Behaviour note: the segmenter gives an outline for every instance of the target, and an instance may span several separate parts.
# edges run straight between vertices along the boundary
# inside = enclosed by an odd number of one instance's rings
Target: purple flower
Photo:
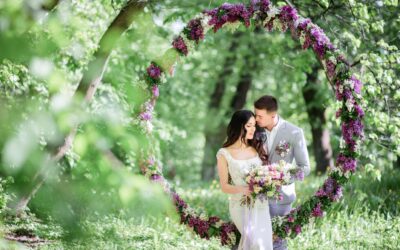
[[[206,14],[212,17],[211,18],[208,25],[213,25],[214,32],[218,31],[224,24],[228,22],[232,23],[238,21],[243,21],[247,28],[250,24],[250,19],[253,13],[253,5],[248,8],[243,4],[237,4],[223,3],[220,7],[210,10],[203,11]]]
[[[331,196],[331,200],[334,201],[338,201],[342,196],[342,188],[341,186],[337,186],[337,187],[334,194]]]
[[[364,116],[364,112],[362,108],[357,104],[355,104],[354,107],[354,109],[358,117],[361,118]]]
[[[160,78],[161,74],[161,69],[154,64],[153,63],[147,68],[147,72],[150,77],[156,80],[158,80]]]
[[[323,216],[323,212],[321,206],[322,205],[320,202],[318,203],[317,204],[312,211],[312,216],[317,217],[321,217]]]
[[[159,89],[157,85],[154,85],[152,88],[152,92],[154,97],[158,97],[159,95]]]
[[[140,115],[140,119],[147,121],[151,120],[152,119],[152,115],[151,113],[146,111],[147,112],[142,112]]]
[[[304,50],[308,48],[309,48],[312,43],[312,41],[309,35],[307,33],[305,36],[305,40],[303,44],[302,49]]]
[[[340,199],[342,195],[342,189],[338,182],[334,179],[331,177],[329,177],[324,183],[322,187],[317,191],[315,195],[318,197],[327,197],[332,201],[336,201]]]
[[[307,18],[308,19],[305,19],[299,23],[298,28],[304,31],[305,31],[309,23],[311,23],[311,20]]]
[[[289,234],[291,230],[289,226],[286,225],[284,229],[285,229],[286,234]]]
[[[362,84],[360,80],[358,80],[355,76],[351,76],[350,80],[354,83],[354,90],[357,94],[361,94],[361,92]]]
[[[172,44],[172,45],[177,51],[186,56],[187,56],[188,52],[188,49],[182,37],[181,36],[177,36],[179,37],[175,38]]]
[[[213,216],[209,217],[209,221],[208,219],[209,223],[211,223],[212,224],[217,222],[220,221],[220,218],[219,218],[215,216]]]
[[[294,217],[290,216],[288,216],[288,222],[293,223],[294,221]]]
[[[333,78],[335,75],[335,68],[336,66],[332,61],[328,60],[326,61],[327,73],[327,74],[329,78]]]
[[[177,193],[172,193],[174,202],[175,202],[175,204],[177,207],[177,209],[187,208],[187,204],[181,199]]]
[[[336,164],[337,166],[341,166],[344,172],[351,171],[351,172],[355,172],[357,164],[357,161],[354,159],[350,157],[346,157],[344,154],[340,153],[337,158],[336,160]]]
[[[266,23],[264,27],[267,28],[268,31],[272,31],[273,29],[273,24],[275,17],[272,18]]]
[[[324,188],[320,188],[315,194],[315,196],[319,197],[323,197],[327,195],[326,194],[324,190],[322,189]]]
[[[336,112],[336,118],[339,118],[340,117],[342,113],[342,109],[340,107]]]
[[[324,33],[322,29],[317,26],[313,26],[310,31],[311,36],[314,40],[313,47],[314,50],[321,59],[325,54],[325,47],[329,49],[333,48],[332,44],[330,43],[329,39]]]
[[[185,29],[185,32],[190,40],[194,40],[197,44],[200,40],[204,39],[204,30],[201,24],[201,20],[199,19],[194,19],[190,21]]]
[[[264,13],[265,13],[269,10],[270,6],[270,1],[268,0],[252,0],[251,2],[251,6],[253,10],[258,10]]]
[[[287,24],[290,22],[296,21],[298,19],[297,10],[294,8],[288,5],[281,7],[280,18],[280,19],[282,22],[286,22]]]
[[[296,225],[294,230],[296,234],[300,234],[302,230],[300,225]]]
[[[358,120],[351,120],[342,124],[342,132],[343,138],[351,151],[355,151],[356,142],[354,138],[355,137],[363,137],[363,127],[364,127],[361,121],[361,120],[356,119]]]
[[[154,181],[158,181],[162,179],[162,176],[161,176],[157,174],[153,174],[152,176],[151,174],[151,180]]]
[[[221,243],[222,245],[226,245],[228,244],[230,239],[229,236],[230,233],[235,232],[237,231],[236,226],[232,223],[223,223],[221,227]]]

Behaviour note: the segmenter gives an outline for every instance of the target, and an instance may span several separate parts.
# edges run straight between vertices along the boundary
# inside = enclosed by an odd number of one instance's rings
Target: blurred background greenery
[[[150,146],[145,134],[140,131],[134,119],[147,94],[139,78],[150,62],[163,53],[189,20],[204,9],[216,7],[226,1],[188,1],[170,0],[153,2],[116,0],[87,1],[27,0],[2,0],[0,4],[0,181],[0,214],[2,219],[0,248],[10,249],[36,246],[42,249],[171,249],[220,249],[219,240],[203,241],[179,224],[170,201],[159,186],[152,184],[139,174],[139,160],[144,147],[152,146],[162,165],[165,176],[192,206],[207,213],[229,219],[226,196],[219,189],[215,168],[215,153],[223,142],[226,125],[233,111],[241,108],[252,109],[252,102],[265,93],[278,96],[283,118],[303,128],[307,139],[313,174],[297,185],[298,203],[314,192],[324,179],[327,166],[332,166],[340,144],[340,124],[335,119],[336,103],[324,73],[311,51],[302,51],[289,34],[240,28],[232,32],[225,30],[207,35],[203,43],[177,66],[174,77],[161,86],[154,123],[154,133]],[[302,16],[309,17],[324,30],[333,43],[344,52],[357,75],[364,82],[365,140],[360,149],[359,172],[346,188],[344,199],[333,207],[329,214],[322,220],[311,223],[298,238],[289,242],[291,249],[397,249],[400,244],[399,211],[400,147],[399,75],[400,71],[398,0],[366,1],[293,0],[289,1],[272,1],[275,5],[293,4]],[[60,155],[60,148],[66,137],[71,139],[71,145]],[[115,17],[126,18],[123,23],[112,24]],[[95,96],[87,95],[92,90]],[[24,244],[13,243],[14,239]]]

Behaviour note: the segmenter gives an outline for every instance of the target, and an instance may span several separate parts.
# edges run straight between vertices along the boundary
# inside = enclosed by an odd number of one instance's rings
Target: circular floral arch
[[[165,54],[151,63],[144,73],[144,78],[149,88],[149,99],[143,105],[139,117],[140,125],[150,137],[152,128],[153,109],[159,96],[158,86],[164,82],[167,76],[166,72],[172,73],[175,65],[179,57],[188,55],[204,37],[207,32],[211,29],[215,32],[228,25],[239,25],[243,23],[247,28],[252,23],[269,31],[278,30],[282,32],[290,31],[292,38],[300,41],[303,49],[311,48],[325,70],[327,78],[335,93],[336,99],[340,107],[336,113],[336,118],[340,119],[342,134],[340,152],[336,159],[335,167],[330,168],[328,177],[314,195],[283,217],[274,217],[273,222],[273,229],[275,237],[282,239],[289,237],[293,238],[301,232],[303,227],[314,217],[322,217],[326,209],[342,197],[342,186],[347,183],[349,179],[356,169],[358,153],[358,146],[363,137],[363,127],[362,120],[364,113],[360,105],[362,101],[361,92],[362,83],[350,72],[350,67],[344,56],[338,49],[334,47],[321,28],[314,24],[308,19],[299,16],[295,8],[288,5],[278,8],[273,6],[269,0],[254,0],[248,5],[240,4],[223,4],[217,8],[204,11],[189,22],[180,35],[173,40],[171,49],[167,50]],[[161,166],[155,158],[152,149],[148,148],[144,154],[143,159],[140,165],[143,173],[153,181],[161,184],[166,192],[171,195],[182,223],[187,225],[202,238],[219,237],[222,244],[234,244],[238,235],[238,231],[232,222],[226,222],[214,216],[199,215],[186,203],[180,197],[163,177]]]

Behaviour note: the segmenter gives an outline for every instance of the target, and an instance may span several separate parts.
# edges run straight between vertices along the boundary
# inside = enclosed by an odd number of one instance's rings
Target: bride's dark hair
[[[241,142],[251,146],[256,149],[257,153],[258,153],[260,158],[264,164],[268,164],[268,156],[263,146],[263,141],[255,139],[255,135],[252,140],[246,140],[245,136],[246,138],[247,131],[245,127],[246,123],[250,120],[251,117],[255,117],[254,113],[249,110],[237,110],[233,115],[228,125],[227,130],[227,138],[222,147],[228,147],[234,144],[237,140],[241,139]]]

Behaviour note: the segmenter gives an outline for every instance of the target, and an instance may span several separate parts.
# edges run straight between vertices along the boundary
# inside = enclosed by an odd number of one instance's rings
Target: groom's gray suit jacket
[[[308,152],[306,143],[302,129],[282,119],[282,123],[278,129],[271,148],[271,152],[268,152],[269,158],[270,163],[276,163],[282,160],[292,164],[294,159],[295,160],[297,168],[300,168],[303,172],[305,176],[309,175],[310,171],[310,166]],[[295,190],[295,186],[294,182],[283,187],[281,191],[283,198],[282,200],[271,200],[268,202],[272,205],[289,205],[295,200],[296,196]],[[290,144],[290,151],[282,157],[275,151],[280,142],[286,142]],[[267,140],[264,141],[265,148],[267,148]],[[274,213],[270,215],[275,216]]]

